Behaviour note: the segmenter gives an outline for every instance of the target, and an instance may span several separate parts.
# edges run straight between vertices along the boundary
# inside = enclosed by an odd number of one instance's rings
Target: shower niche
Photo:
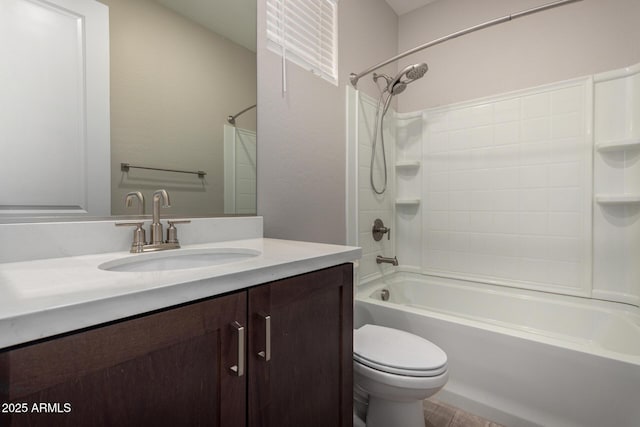
[[[631,67],[599,74],[594,76],[594,205],[593,213],[594,281],[593,297],[617,301],[640,305],[640,265],[636,262],[640,248],[640,64]]]
[[[395,168],[395,222],[399,235],[403,236],[401,243],[397,241],[395,252],[406,269],[419,265],[422,257],[422,217],[426,202],[422,197],[422,191],[423,177],[425,165],[423,155],[423,123],[422,112],[416,113],[399,113],[395,115],[396,121]]]
[[[638,160],[640,153],[640,65],[594,76],[594,130],[595,150],[598,154],[595,164],[597,175],[595,201],[602,205],[628,205],[640,203],[640,164]]]
[[[397,209],[403,209],[408,212],[416,212],[421,201],[421,183],[422,151],[422,119],[421,114],[396,114],[396,160],[395,165],[396,185],[395,204]]]

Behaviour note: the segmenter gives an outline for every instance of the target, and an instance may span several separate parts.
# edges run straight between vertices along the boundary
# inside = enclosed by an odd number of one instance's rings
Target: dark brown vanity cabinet
[[[311,426],[325,427],[352,426],[352,264],[344,264],[217,297],[15,348],[0,352],[0,426],[272,426],[284,427]]]
[[[238,333],[231,325],[246,318],[246,291],[229,295],[77,333],[12,350],[0,355],[0,372],[4,393],[8,384],[8,399],[2,399],[2,426],[173,426],[188,425],[236,427],[244,425],[246,398],[245,379],[228,373],[229,367],[237,364]]]
[[[352,426],[353,417],[352,408],[353,381],[352,377],[353,295],[352,264],[339,266],[279,281],[267,286],[258,286],[248,291],[249,327],[248,426],[253,427],[341,427]],[[270,316],[270,335],[267,330],[265,314]],[[270,356],[266,350],[268,346],[265,337],[270,337]]]

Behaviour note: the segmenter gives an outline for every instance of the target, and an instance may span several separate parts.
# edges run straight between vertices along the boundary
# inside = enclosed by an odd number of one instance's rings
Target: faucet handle
[[[372,227],[372,234],[375,241],[380,241],[385,233],[387,234],[388,240],[390,240],[391,232],[391,228],[389,227],[385,227],[383,221],[379,218],[374,221],[374,223]]]
[[[145,203],[144,195],[139,191],[135,191],[137,192],[129,192],[125,197],[125,207],[131,207],[133,203],[134,198],[137,198],[138,202],[138,214],[143,215],[144,215]]]
[[[188,220],[168,220],[167,237],[166,243],[173,243],[178,244],[179,242],[177,236],[177,229],[174,224],[189,223],[192,221]]]
[[[143,251],[143,246],[147,244],[146,239],[145,231],[143,227],[144,222],[123,222],[119,223],[115,223],[115,226],[133,226],[137,228],[133,232],[133,239],[131,249],[131,253],[138,253]]]

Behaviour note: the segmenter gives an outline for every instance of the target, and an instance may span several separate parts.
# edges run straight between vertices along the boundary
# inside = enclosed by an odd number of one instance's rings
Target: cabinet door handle
[[[234,321],[231,325],[234,330],[237,331],[238,337],[238,346],[237,350],[238,352],[237,365],[230,367],[230,370],[235,373],[235,375],[239,377],[244,375],[245,367],[245,328],[236,321]]]
[[[265,324],[265,350],[258,352],[258,356],[262,358],[266,361],[270,361],[271,357],[271,316],[264,313],[258,313],[259,317],[264,320]]]

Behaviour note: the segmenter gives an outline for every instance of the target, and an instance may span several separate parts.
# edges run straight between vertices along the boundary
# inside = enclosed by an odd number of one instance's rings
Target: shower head
[[[392,80],[388,84],[387,89],[392,95],[396,95],[402,92],[406,89],[407,84],[412,82],[423,77],[426,73],[428,71],[428,67],[426,63],[420,63],[418,64],[413,64],[406,67]],[[404,80],[403,77],[407,77]]]
[[[392,95],[397,95],[401,93],[405,90],[407,86],[406,82],[399,81],[395,81],[394,85],[390,85],[388,89]]]
[[[422,63],[418,64],[415,64],[408,67],[403,70],[409,80],[413,81],[422,78],[426,73],[428,71],[428,67],[426,63]]]

